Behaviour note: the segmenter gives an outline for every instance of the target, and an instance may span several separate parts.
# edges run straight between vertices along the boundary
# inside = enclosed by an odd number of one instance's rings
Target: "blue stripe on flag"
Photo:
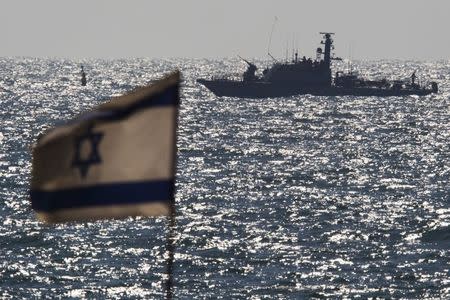
[[[156,107],[173,106],[179,106],[179,90],[178,83],[160,92],[147,97],[127,107],[124,107],[116,110],[106,111],[96,111],[84,114],[78,118],[73,120],[69,122],[69,124],[82,122],[96,120],[104,120],[111,121],[120,120],[125,118],[139,110],[144,109]]]
[[[127,183],[106,184],[77,188],[52,191],[31,190],[32,207],[37,211],[44,212],[53,212],[61,209],[78,208],[83,208],[93,206],[124,205],[139,204],[151,202],[167,202],[169,206],[174,196],[174,180],[168,180],[164,181],[155,181]]]
[[[156,107],[167,106],[174,106],[179,104],[178,85],[174,85],[157,94],[152,95],[132,105],[119,109],[111,111],[105,112],[98,112],[92,119],[102,120],[106,120],[111,121],[120,120],[125,118],[139,110]]]
[[[122,109],[118,110],[112,111],[112,115],[107,115],[103,117],[99,117],[102,119],[113,120],[118,120],[127,117],[132,114],[139,110],[148,108],[166,106],[174,106],[179,104],[179,89],[178,84],[170,87],[159,93],[154,94],[149,97],[145,98],[140,101]]]

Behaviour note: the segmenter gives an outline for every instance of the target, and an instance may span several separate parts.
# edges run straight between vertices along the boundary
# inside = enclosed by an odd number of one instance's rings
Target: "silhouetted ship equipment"
[[[438,92],[438,84],[432,81],[429,85],[423,86],[416,82],[415,71],[409,80],[399,80],[389,81],[385,79],[381,80],[369,80],[359,77],[353,72],[345,73],[341,71],[336,72],[334,79],[332,78],[331,65],[332,60],[342,60],[338,58],[333,58],[331,54],[333,48],[333,41],[331,37],[334,33],[322,32],[323,38],[322,44],[325,49],[317,48],[317,55],[315,60],[304,57],[299,60],[297,52],[292,62],[282,63],[276,63],[272,66],[264,70],[262,76],[256,76],[257,66],[243,58],[248,65],[248,69],[244,72],[241,80],[221,79],[197,79],[197,82],[203,85],[218,96],[224,96],[244,98],[282,97],[303,94],[309,94],[323,96],[351,95],[362,96],[392,96],[415,95],[425,95]]]

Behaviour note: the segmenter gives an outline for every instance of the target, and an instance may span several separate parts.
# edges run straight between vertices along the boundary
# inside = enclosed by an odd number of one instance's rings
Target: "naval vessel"
[[[247,69],[239,80],[222,78],[216,79],[197,79],[197,82],[203,85],[217,96],[223,96],[243,98],[252,98],[283,97],[302,94],[307,94],[323,96],[353,95],[358,96],[393,96],[416,95],[426,95],[438,92],[438,86],[435,81],[425,85],[418,84],[415,71],[408,80],[369,80],[359,76],[354,72],[336,71],[333,77],[331,66],[333,60],[341,60],[332,56],[333,41],[331,32],[320,32],[324,39],[320,42],[323,47],[317,47],[315,60],[304,57],[299,59],[297,51],[292,61],[282,63],[276,62],[270,67],[264,70],[261,76],[256,75],[257,66],[248,60],[243,59],[248,65]]]

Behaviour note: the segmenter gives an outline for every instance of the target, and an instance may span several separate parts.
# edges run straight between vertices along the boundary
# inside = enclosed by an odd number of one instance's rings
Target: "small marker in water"
[[[86,73],[85,75],[83,64],[81,67],[81,84],[82,86],[86,86],[87,81],[86,78]]]

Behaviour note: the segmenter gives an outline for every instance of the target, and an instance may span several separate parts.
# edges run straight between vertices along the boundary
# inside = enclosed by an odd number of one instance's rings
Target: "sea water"
[[[159,78],[177,68],[183,72],[178,135],[178,161],[176,187],[177,224],[174,269],[174,296],[180,299],[200,298],[289,299],[342,298],[449,299],[450,292],[450,62],[377,61],[356,63],[355,67],[371,78],[408,78],[415,69],[418,76],[438,82],[440,91],[438,95],[394,97],[322,97],[303,95],[284,98],[256,99],[218,98],[194,81],[198,78],[230,73],[237,74],[245,69],[245,65],[237,60],[141,59],[117,60],[79,60],[16,58],[0,58],[0,298],[161,298],[165,296],[167,222],[165,218],[131,218],[119,220],[45,226],[35,219],[28,196],[31,164],[31,148],[37,137],[50,127],[60,124],[109,99]],[[80,85],[80,64],[87,71],[88,83],[85,88]]]

